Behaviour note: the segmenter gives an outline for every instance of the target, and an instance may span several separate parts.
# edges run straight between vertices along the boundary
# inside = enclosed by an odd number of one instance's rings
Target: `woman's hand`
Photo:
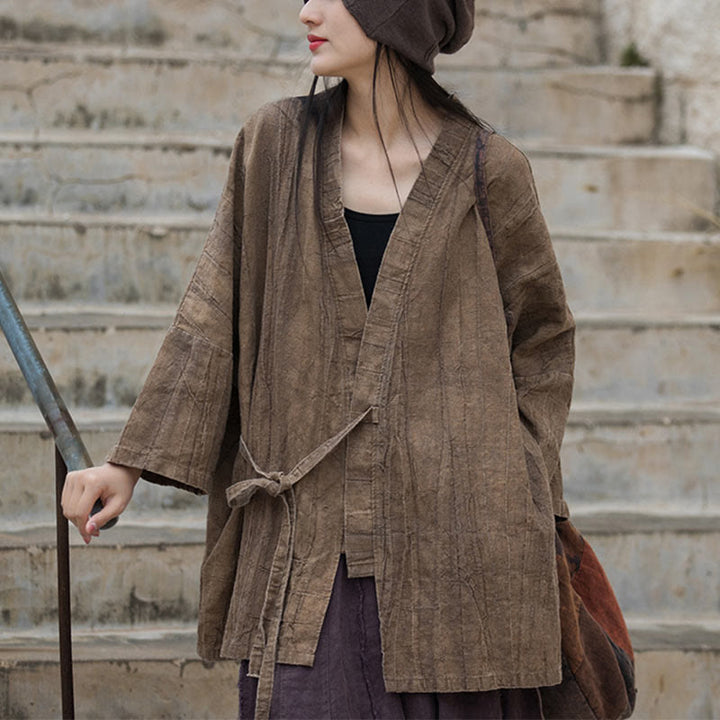
[[[106,463],[104,465],[67,473],[61,500],[65,517],[76,525],[86,544],[90,542],[91,538],[99,536],[99,531],[108,521],[122,513],[130,501],[136,484],[141,474],[141,469]],[[103,510],[90,517],[90,512],[98,498],[103,502]]]

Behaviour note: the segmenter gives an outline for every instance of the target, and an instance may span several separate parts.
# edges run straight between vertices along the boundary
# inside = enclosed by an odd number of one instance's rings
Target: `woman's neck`
[[[346,206],[362,212],[377,213],[397,212],[405,202],[440,132],[443,118],[423,102],[416,91],[412,96],[407,76],[397,71],[393,85],[388,68],[381,62],[375,86],[375,112],[373,112],[373,87],[372,74],[366,81],[347,78],[348,84],[342,138],[343,201]]]
[[[440,114],[428,106],[411,87],[409,79],[399,68],[394,70],[394,84],[387,63],[381,60],[374,84],[372,75],[348,79],[348,84],[343,131],[358,141],[381,148],[380,134],[388,152],[398,146],[414,145],[418,147],[432,145],[438,134],[442,121]],[[373,83],[375,88],[373,101]]]

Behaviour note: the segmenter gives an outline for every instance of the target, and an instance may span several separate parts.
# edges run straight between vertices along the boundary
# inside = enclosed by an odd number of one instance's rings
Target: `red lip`
[[[325,38],[310,34],[306,37],[309,43],[309,47],[311,51],[315,50],[328,40]]]

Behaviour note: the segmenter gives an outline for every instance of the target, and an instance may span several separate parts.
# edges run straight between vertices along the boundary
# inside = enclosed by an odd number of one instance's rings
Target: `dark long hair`
[[[410,109],[415,119],[419,123],[413,98],[415,90],[426,104],[444,114],[460,118],[487,129],[492,129],[489,124],[479,118],[455,96],[438,83],[430,72],[385,45],[377,43],[373,79],[372,110],[380,141],[383,148],[399,202],[400,198],[395,177],[379,123],[376,104],[376,85],[381,62],[386,61],[401,120],[412,139],[408,117],[400,97],[400,90],[396,68],[396,62],[405,72],[411,85],[410,100]],[[313,184],[316,215],[320,216],[319,207],[322,179],[321,174],[324,130],[328,120],[343,110],[349,84],[344,79],[318,96],[316,92],[319,78],[315,77],[305,101],[305,106],[299,136],[295,181],[295,197],[297,198],[300,181],[300,170],[305,153],[310,126],[316,126],[313,147]],[[415,147],[423,174],[424,165],[417,146]]]

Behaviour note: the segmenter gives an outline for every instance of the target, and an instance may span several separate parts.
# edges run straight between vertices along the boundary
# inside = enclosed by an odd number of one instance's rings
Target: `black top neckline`
[[[390,213],[380,214],[359,212],[345,207],[344,212],[346,217],[353,220],[363,222],[378,222],[382,223],[395,222],[399,216],[399,213]]]

